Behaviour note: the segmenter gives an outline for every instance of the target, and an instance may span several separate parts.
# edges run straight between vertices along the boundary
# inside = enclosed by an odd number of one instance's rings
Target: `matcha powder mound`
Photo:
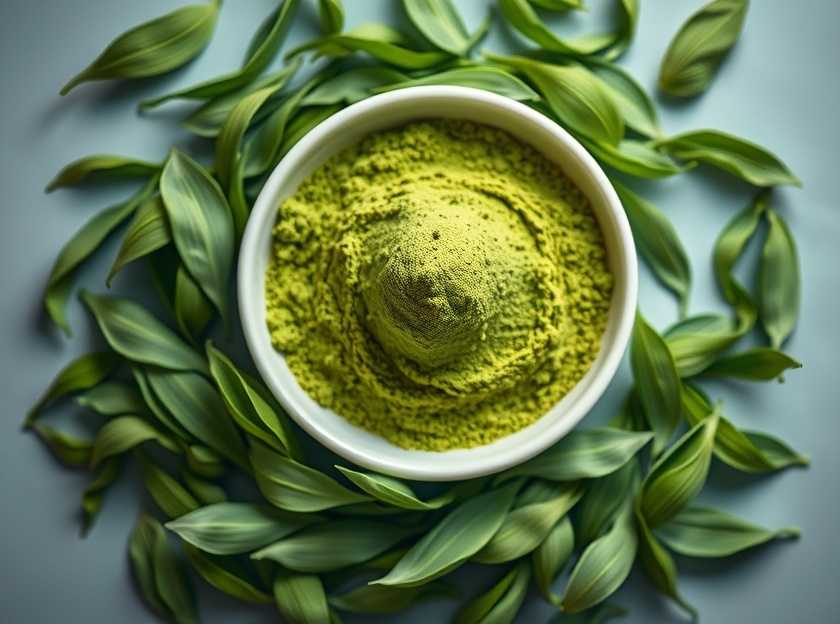
[[[606,323],[612,287],[602,235],[587,200],[555,164],[501,130],[465,121],[440,120],[417,123],[372,135],[329,160],[306,179],[294,195],[281,204],[273,234],[272,256],[266,279],[268,323],[274,345],[282,353],[301,386],[319,403],[354,423],[403,447],[437,451],[482,445],[512,433],[534,422],[574,387],[594,361]]]

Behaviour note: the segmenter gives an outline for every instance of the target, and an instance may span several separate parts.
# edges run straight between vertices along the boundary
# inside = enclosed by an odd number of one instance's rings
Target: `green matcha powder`
[[[372,135],[318,167],[279,208],[266,284],[268,323],[274,345],[282,352],[301,386],[320,404],[401,447],[439,451],[487,444],[533,423],[573,388],[595,360],[607,319],[612,287],[602,235],[586,198],[555,164],[501,130],[465,121],[439,120],[417,123]]]

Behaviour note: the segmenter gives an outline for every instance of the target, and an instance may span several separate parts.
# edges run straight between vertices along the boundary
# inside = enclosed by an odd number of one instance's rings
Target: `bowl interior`
[[[461,87],[416,87],[375,96],[344,109],[315,128],[288,153],[269,178],[256,203],[243,240],[238,269],[240,314],[248,346],[261,374],[275,396],[302,427],[331,450],[357,464],[395,476],[421,480],[451,480],[471,478],[499,471],[528,459],[551,445],[579,422],[603,392],[616,370],[628,340],[636,304],[637,274],[636,259],[628,223],[615,192],[596,162],[572,137],[551,120],[521,104],[487,92]],[[314,402],[300,387],[281,354],[273,348],[266,324],[264,281],[271,245],[271,233],[279,203],[291,194],[309,174],[331,156],[370,133],[425,118],[460,118],[495,126],[528,143],[558,164],[588,197],[604,235],[610,268],[616,279],[607,327],[602,339],[600,351],[590,370],[571,392],[535,423],[509,436],[482,447],[436,452],[403,449],[354,425]]]

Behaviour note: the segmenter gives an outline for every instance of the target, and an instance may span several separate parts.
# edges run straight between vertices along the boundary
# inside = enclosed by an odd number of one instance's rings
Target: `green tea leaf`
[[[259,44],[251,50],[245,63],[239,70],[227,73],[199,84],[142,102],[140,106],[141,111],[151,109],[173,99],[207,99],[229,93],[252,83],[269,65],[280,48],[298,7],[300,0],[284,0],[270,16],[270,27],[260,34]]]
[[[274,602],[273,598],[226,566],[227,561],[208,556],[198,549],[188,544],[184,544],[183,548],[193,568],[206,582],[222,592],[240,601],[258,604],[270,604]]]
[[[105,424],[98,433],[94,442],[90,462],[91,468],[95,468],[104,460],[123,453],[147,441],[154,441],[164,448],[176,454],[179,450],[178,445],[170,438],[142,419],[136,416],[118,416]]]
[[[177,423],[162,404],[154,393],[149,382],[145,371],[139,367],[136,366],[132,368],[132,374],[139,389],[144,402],[151,414],[172,433],[185,442],[190,442],[192,437]],[[187,448],[187,454],[188,460],[191,454]]]
[[[353,492],[326,475],[316,470],[277,453],[260,444],[252,444],[251,458],[257,484],[264,497],[273,505],[285,510],[301,512],[314,512],[350,504],[371,501],[370,497]]]
[[[340,33],[343,29],[344,23],[344,12],[341,0],[319,0],[319,19],[322,33],[328,35]]]
[[[116,370],[121,362],[121,358],[113,352],[94,352],[80,356],[68,364],[58,373],[49,386],[33,407],[29,410],[24,426],[30,426],[44,410],[55,401],[70,395],[96,387]]]
[[[782,441],[763,433],[741,430],[721,415],[715,437],[714,453],[717,458],[737,470],[750,473],[765,473],[793,466],[807,466],[809,462],[808,458],[797,453]],[[684,383],[682,395],[684,412],[690,425],[695,425],[712,412],[714,408],[705,396],[695,387]]]
[[[554,526],[537,549],[532,553],[532,564],[535,581],[540,593],[547,602],[555,606],[560,606],[561,598],[552,591],[551,586],[571,557],[575,544],[574,528],[567,515]]]
[[[29,426],[50,450],[57,459],[67,466],[77,468],[89,467],[92,448],[91,442],[59,431],[51,427],[35,422]]]
[[[579,545],[587,545],[599,538],[615,519],[628,495],[633,495],[634,485],[639,477],[639,465],[638,461],[631,460],[618,470],[609,475],[592,481],[577,508],[578,520],[577,525]]]
[[[82,535],[87,534],[91,528],[101,510],[104,500],[104,495],[109,487],[118,477],[121,471],[121,463],[120,458],[112,458],[103,465],[98,473],[83,492],[81,504],[82,512]]]
[[[527,562],[523,560],[517,564],[495,585],[486,593],[481,595],[463,607],[454,617],[454,624],[512,624],[526,596],[531,574],[530,568]]]
[[[612,43],[603,53],[603,58],[608,61],[614,61],[625,53],[631,44],[635,36],[639,13],[639,8],[640,0],[618,0],[619,24]]]
[[[779,348],[795,328],[800,306],[800,274],[798,254],[793,236],[783,218],[771,208],[765,212],[769,226],[767,237],[762,252],[759,280],[759,307],[762,324],[774,348]]]
[[[298,112],[291,120],[287,127],[283,140],[278,153],[278,160],[271,164],[274,165],[299,141],[313,128],[343,108],[339,105],[331,105],[333,106],[313,107],[307,108]]]
[[[238,431],[228,415],[221,397],[212,385],[203,376],[190,372],[179,372],[148,370],[147,378],[155,394],[168,411],[183,428],[213,450],[241,467],[248,467],[246,448]]]
[[[92,218],[67,242],[59,253],[50,273],[44,298],[44,307],[51,320],[69,336],[71,332],[65,313],[66,302],[72,290],[72,279],[74,271],[97,250],[103,242],[118,226],[132,215],[139,205],[151,195],[157,183],[157,176],[142,189],[125,202],[105,209]]]
[[[209,100],[193,112],[184,120],[182,125],[192,133],[207,138],[213,138],[217,136],[233,108],[244,98],[255,92],[267,87],[276,86],[280,89],[284,88],[295,75],[302,63],[297,60],[290,63],[285,67],[275,72],[270,73],[263,78],[237,90],[217,96]],[[261,119],[265,113],[265,108],[254,117],[255,121]]]
[[[130,262],[146,256],[170,243],[172,239],[168,219],[160,196],[155,195],[143,202],[137,210],[131,223],[126,231],[119,251],[106,279],[106,283],[109,287],[115,275]]]
[[[465,56],[470,47],[470,36],[460,16],[450,0],[403,0],[402,4],[411,22],[424,37],[437,48],[456,56]]]
[[[702,372],[703,376],[731,378],[754,381],[767,381],[779,378],[786,370],[802,368],[802,364],[786,354],[778,350],[766,347],[758,347],[723,357],[717,360]]]
[[[653,452],[656,457],[667,445],[681,420],[680,379],[672,355],[662,337],[646,322],[641,313],[637,311],[631,343],[630,360],[637,393],[646,418],[654,432]]]
[[[67,83],[61,90],[61,95],[65,95],[81,82],[119,78],[136,78],[160,75],[183,65],[198,55],[208,43],[213,32],[221,0],[213,0],[212,2],[187,6],[130,29],[113,40],[91,64]]]
[[[274,583],[273,590],[277,607],[281,614],[288,622],[296,624],[330,624],[331,620],[329,608],[323,586],[319,578],[313,575],[279,574]]]
[[[383,87],[374,89],[377,93],[409,87],[429,85],[449,85],[469,87],[490,91],[518,101],[530,101],[539,99],[539,95],[525,83],[513,75],[499,68],[490,66],[475,66],[458,68],[411,79],[404,79]]]
[[[207,363],[172,331],[143,307],[127,299],[96,295],[83,290],[81,297],[93,315],[109,345],[117,352],[133,362],[148,364],[172,370],[193,370],[203,372],[207,372]]]
[[[219,311],[223,318],[227,320],[227,301],[229,280],[233,262],[235,234],[234,225],[230,210],[219,186],[202,166],[174,148],[166,162],[160,183],[160,189],[169,219],[174,242],[182,261],[191,275]]]
[[[549,624],[603,624],[610,620],[627,616],[628,610],[611,604],[602,603],[581,613],[573,614],[557,614],[546,623]]]
[[[149,607],[159,616],[168,616],[168,610],[159,597],[157,591],[152,556],[153,547],[158,539],[166,539],[162,526],[153,518],[145,514],[141,514],[135,527],[130,535],[128,547],[129,559],[133,575],[142,597]]]
[[[578,483],[548,483],[539,481],[530,485],[521,497],[526,498],[530,495],[534,499],[523,503],[516,502],[516,508],[509,512],[502,525],[489,542],[473,557],[474,561],[487,564],[494,564],[512,561],[530,554],[547,538],[554,527],[580,499],[584,491],[583,487]]]
[[[697,130],[672,137],[657,142],[658,146],[669,154],[685,161],[698,161],[716,167],[758,187],[769,187],[779,185],[788,185],[801,186],[800,180],[773,154],[761,146],[736,136],[716,130]]]
[[[143,465],[144,486],[157,505],[168,518],[178,518],[199,508],[200,504],[190,492],[168,473],[146,461]]]
[[[710,508],[698,507],[688,507],[657,530],[657,534],[667,547],[680,554],[691,557],[726,557],[750,548],[778,539],[798,538],[801,532],[795,528],[786,528],[773,531],[756,526],[724,512]]]
[[[227,502],[227,495],[224,488],[210,481],[200,478],[188,470],[181,470],[181,477],[189,490],[202,505],[212,505]]]
[[[408,586],[421,585],[450,571],[459,566],[483,548],[503,524],[508,510],[519,487],[519,483],[512,483],[502,488],[484,493],[466,501],[450,512],[406,553],[387,575],[370,583],[389,586]]]
[[[179,265],[176,273],[174,297],[174,313],[178,327],[182,335],[195,342],[199,339],[215,315],[215,311],[212,305],[183,265]]]
[[[558,481],[574,481],[580,479],[597,478],[611,473],[625,465],[635,454],[653,438],[652,432],[631,432],[613,428],[574,429],[551,448],[532,459],[503,473],[502,478],[508,478],[514,476],[531,476]]]
[[[609,531],[594,541],[585,549],[572,570],[561,604],[563,612],[576,613],[603,602],[621,586],[629,574],[636,556],[638,542],[632,515],[632,505],[626,504],[624,509],[617,517]]]
[[[748,311],[752,308],[745,292],[739,304],[744,315],[742,323],[737,327],[730,318],[718,315],[700,315],[687,318],[671,327],[664,336],[668,348],[672,355],[680,377],[685,378],[699,374],[717,359],[720,353],[728,348],[746,332],[754,321],[748,319]]]
[[[583,0],[530,0],[531,4],[547,10],[561,11],[574,10],[584,10],[585,6]]]
[[[312,525],[289,537],[284,538],[254,553],[251,557],[258,560],[266,559],[279,563],[283,568],[300,572],[315,573],[329,572],[365,562],[385,552],[418,530],[413,527],[404,527],[388,523],[364,519],[349,518],[336,520]]]
[[[349,69],[348,71],[339,73],[325,80],[312,89],[300,102],[300,106],[324,106],[338,104],[351,104],[364,99],[387,85],[392,85],[396,87],[400,84],[413,81],[405,74],[395,69],[383,66],[362,66]]]
[[[528,58],[513,56],[508,57],[486,54],[487,59],[513,68],[525,74],[541,93],[550,109],[564,125],[594,140],[616,145],[624,135],[624,125],[622,117],[609,93],[600,80],[584,67],[577,64],[558,65],[539,62]]]
[[[594,142],[586,139],[586,137],[578,136],[582,144],[602,163],[628,175],[646,179],[657,179],[672,176],[686,171],[691,165],[684,167],[679,166],[669,157],[653,148],[650,143],[631,139],[622,141],[616,146],[603,142]]]
[[[424,69],[433,67],[451,59],[449,54],[437,51],[418,51],[405,47],[407,43],[402,34],[386,26],[379,24],[363,24],[344,34],[337,34],[318,38],[291,51],[287,57],[294,56],[303,52],[313,50],[322,55],[331,57],[344,56],[357,52],[363,52],[387,64],[406,69]]]
[[[166,524],[166,528],[176,533],[185,541],[206,552],[219,555],[228,555],[248,553],[289,535],[319,520],[318,516],[291,513],[277,510],[270,507],[248,503],[223,502],[199,508]]]
[[[157,174],[160,170],[160,165],[137,159],[122,156],[98,154],[80,158],[65,166],[46,187],[46,193],[51,192],[59,188],[74,186],[92,179],[107,178],[107,179],[146,178]]]
[[[654,138],[661,136],[662,132],[655,107],[650,97],[631,75],[615,64],[603,61],[594,57],[584,60],[586,65],[601,81],[609,93],[620,112],[627,127],[647,137]]]
[[[653,584],[659,591],[673,600],[682,608],[691,615],[693,621],[697,621],[697,611],[680,594],[677,585],[677,571],[676,566],[672,558],[650,530],[639,506],[640,496],[636,501],[635,512],[639,543],[638,548],[640,562],[646,574]]]
[[[335,466],[341,473],[363,491],[378,500],[389,505],[403,509],[425,511],[437,509],[451,503],[455,498],[456,493],[454,489],[450,489],[446,494],[427,501],[420,500],[406,483],[395,478],[373,473],[363,473],[339,466]]]
[[[676,231],[665,215],[658,208],[615,180],[611,180],[622,202],[633,232],[636,245],[640,253],[658,279],[678,297],[680,304],[680,312],[683,317],[687,310],[691,284],[691,269],[687,255]]]
[[[661,90],[671,95],[686,97],[694,96],[706,90],[719,66],[740,35],[749,5],[748,0],[714,0],[704,6],[686,21],[672,40],[661,64],[659,79],[659,86]]]
[[[611,34],[589,35],[567,39],[561,39],[545,24],[527,0],[499,0],[499,7],[503,17],[510,26],[538,45],[541,49],[566,55],[591,55],[608,47],[615,41],[615,35]]]
[[[652,466],[643,483],[640,495],[640,509],[648,526],[654,528],[663,524],[680,512],[700,491],[705,483],[711,458],[719,416],[716,410],[688,431]]]
[[[376,585],[362,585],[342,594],[329,596],[328,600],[331,606],[341,611],[363,614],[389,614],[403,611],[427,596],[446,593],[448,587],[434,582],[423,586],[409,587],[392,587]]]
[[[208,341],[206,347],[212,377],[220,391],[224,403],[237,425],[247,433],[261,440],[276,450],[288,455],[294,459],[301,459],[298,442],[285,414],[278,413],[279,407],[264,398],[268,393],[264,389],[260,392],[258,383],[236,368],[232,361]]]
[[[182,624],[198,623],[198,617],[192,585],[186,569],[169,544],[163,531],[156,528],[154,532],[154,539],[151,552],[155,583],[158,595],[172,614],[173,621]]]

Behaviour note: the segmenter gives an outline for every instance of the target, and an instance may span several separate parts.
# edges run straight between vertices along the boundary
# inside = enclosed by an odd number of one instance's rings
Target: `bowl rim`
[[[629,223],[618,195],[601,167],[577,140],[556,122],[524,104],[494,93],[474,88],[457,86],[415,86],[383,93],[366,98],[335,113],[309,131],[276,165],[261,190],[251,212],[242,238],[237,269],[237,291],[240,322],[249,352],[261,376],[275,397],[298,425],[325,447],[355,464],[390,475],[425,481],[449,481],[473,478],[495,473],[528,460],[554,444],[580,423],[604,393],[615,374],[626,350],[634,323],[638,292],[638,269],[634,242]],[[263,227],[273,227],[282,187],[304,157],[355,118],[380,108],[393,106],[419,97],[456,101],[471,100],[502,109],[508,114],[519,115],[553,135],[552,139],[560,142],[594,182],[618,235],[619,251],[624,258],[621,274],[614,268],[615,280],[624,280],[624,298],[610,303],[618,308],[614,338],[607,351],[601,345],[603,360],[576,401],[570,404],[564,415],[540,436],[532,436],[522,444],[474,461],[445,462],[447,451],[434,453],[441,461],[395,462],[362,452],[301,411],[286,395],[285,386],[268,360],[281,354],[263,337],[264,315],[255,309],[262,298],[255,291],[253,273],[261,258],[260,233]],[[438,116],[419,114],[412,118],[419,120]],[[264,273],[259,278],[259,287],[264,289]],[[528,143],[527,139],[510,132],[519,140]]]

